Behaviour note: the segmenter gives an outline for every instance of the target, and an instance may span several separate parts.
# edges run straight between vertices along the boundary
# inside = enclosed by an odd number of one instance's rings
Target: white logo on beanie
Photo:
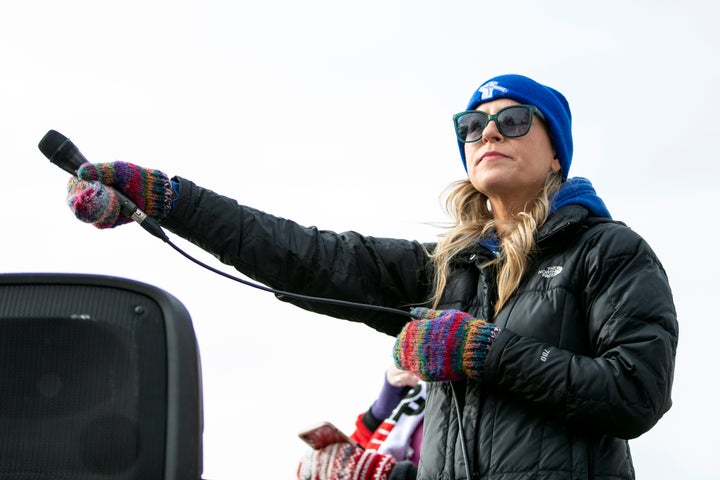
[[[502,93],[506,93],[507,89],[503,87],[499,86],[498,81],[491,81],[481,86],[478,90],[481,94],[481,100],[485,100],[493,97],[494,91],[496,90]]]

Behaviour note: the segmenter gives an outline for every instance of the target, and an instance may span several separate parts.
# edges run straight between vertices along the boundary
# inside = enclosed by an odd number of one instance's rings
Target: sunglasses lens
[[[518,137],[525,135],[529,132],[534,112],[533,107],[524,105],[512,106],[500,110],[497,115],[490,115],[481,111],[473,111],[463,112],[455,116],[456,133],[459,140],[464,143],[470,143],[479,141],[482,138],[484,130],[490,121],[495,120],[498,131],[504,136],[509,138]]]
[[[520,107],[511,107],[501,111],[497,118],[497,123],[500,133],[507,137],[518,137],[527,134],[530,128],[532,116],[532,112],[529,108],[518,106]]]
[[[478,141],[482,136],[483,131],[487,124],[488,118],[486,114],[482,112],[468,112],[458,117],[456,121],[456,131],[459,140],[465,143],[470,143]]]

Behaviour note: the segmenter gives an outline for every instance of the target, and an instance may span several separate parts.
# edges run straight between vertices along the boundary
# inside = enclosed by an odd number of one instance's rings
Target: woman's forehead
[[[505,107],[512,105],[517,105],[521,103],[508,98],[501,98],[480,104],[475,110],[481,111],[489,114],[493,114]]]

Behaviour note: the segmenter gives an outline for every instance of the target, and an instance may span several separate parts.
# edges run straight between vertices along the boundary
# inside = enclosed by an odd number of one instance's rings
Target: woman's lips
[[[510,158],[506,155],[501,153],[502,152],[492,151],[488,151],[481,155],[478,160],[477,159],[476,165],[482,162],[483,161],[488,161],[500,159],[505,158]]]
[[[489,151],[485,153],[480,157],[480,161],[496,158],[507,158],[507,155],[505,155],[499,152],[495,151]]]

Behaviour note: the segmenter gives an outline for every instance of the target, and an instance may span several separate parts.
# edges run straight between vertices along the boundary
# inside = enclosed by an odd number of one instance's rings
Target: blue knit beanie
[[[563,181],[567,178],[572,159],[573,145],[571,126],[571,114],[568,102],[562,94],[553,88],[541,84],[523,75],[509,74],[495,77],[485,82],[473,93],[466,110],[473,110],[484,103],[502,98],[508,98],[524,104],[535,105],[545,118],[549,127],[551,140],[561,167]],[[462,161],[466,171],[467,169],[464,146],[462,142],[458,141]]]

